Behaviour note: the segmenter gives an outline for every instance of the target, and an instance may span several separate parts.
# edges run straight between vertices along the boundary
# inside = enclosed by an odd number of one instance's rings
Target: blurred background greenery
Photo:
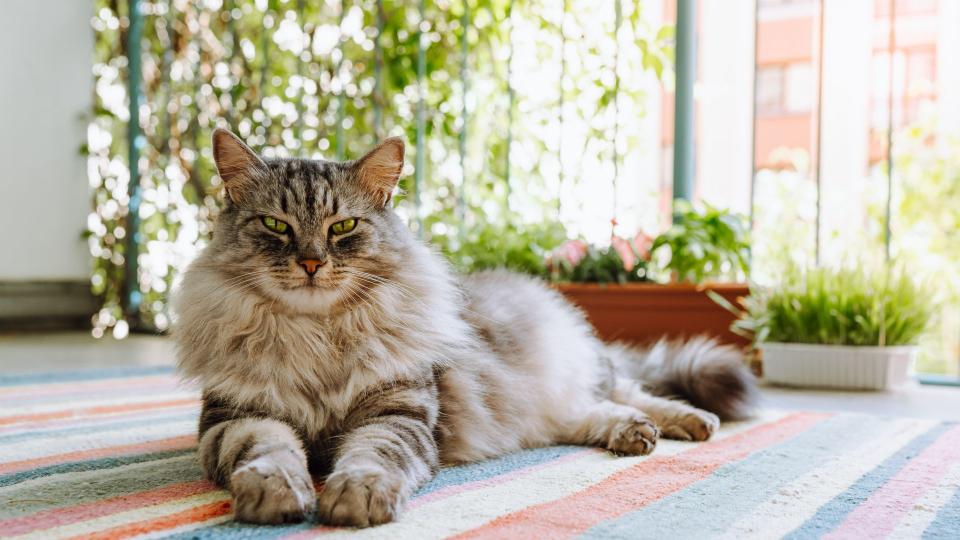
[[[613,182],[623,153],[638,152],[641,141],[626,127],[617,132],[622,113],[643,114],[643,100],[637,77],[660,77],[671,61],[670,28],[647,25],[639,4],[623,1],[602,14],[583,1],[542,3],[506,0],[434,1],[418,5],[408,1],[178,0],[138,3],[142,12],[142,81],[139,114],[139,171],[141,187],[138,284],[130,289],[142,295],[137,314],[142,324],[162,330],[169,324],[165,298],[175,276],[207,240],[219,192],[209,139],[213,128],[226,125],[267,156],[297,155],[328,159],[351,159],[387,135],[402,135],[408,142],[408,161],[397,209],[425,239],[434,240],[463,269],[505,264],[523,270],[542,269],[544,255],[568,237],[557,217],[564,187],[590,168],[602,170],[592,180]],[[92,286],[106,303],[95,320],[95,335],[122,321],[121,296],[125,286],[126,220],[129,203],[128,126],[130,15],[128,2],[99,0],[92,22],[96,34],[95,103],[86,150],[96,211],[90,216],[90,247],[96,261]],[[592,149],[591,155],[557,157],[560,145]],[[620,42],[631,43],[630,53],[617,54]],[[523,69],[523,77],[511,76],[511,69]],[[560,132],[575,140],[558,141]],[[567,120],[563,111],[581,120]]]
[[[818,146],[763,138],[768,123],[814,115],[810,100],[798,100],[795,86],[815,96],[810,63],[783,67],[764,56],[764,24],[791,16],[804,25],[814,20],[814,0],[785,3],[761,0],[749,22],[760,31],[756,51],[711,51],[729,38],[710,30],[721,23],[706,17],[700,22],[702,63],[697,89],[700,112],[724,112],[723,89],[709,81],[740,59],[755,68],[752,126],[755,140],[740,143],[754,174],[738,175],[699,163],[694,207],[680,207],[674,224],[668,181],[674,53],[673,2],[565,0],[140,0],[95,0],[91,23],[95,36],[93,102],[84,149],[93,196],[87,241],[95,262],[90,281],[103,306],[93,318],[93,335],[126,335],[130,324],[161,331],[170,325],[165,299],[177,275],[208,240],[220,190],[211,155],[210,132],[217,126],[229,127],[266,155],[353,159],[384,136],[401,135],[408,143],[408,158],[396,205],[409,226],[466,271],[501,266],[554,279],[603,281],[743,279],[774,284],[791,265],[885,261],[886,201],[891,203],[891,255],[919,277],[934,281],[938,326],[921,353],[920,370],[956,374],[960,366],[960,146],[936,114],[922,114],[924,102],[938,99],[920,91],[916,112],[892,124],[895,189],[888,193],[884,147],[874,139],[886,128],[871,122],[864,177],[820,186]],[[699,149],[738,137],[725,123],[700,128]],[[744,11],[718,1],[701,6],[715,15]],[[582,241],[583,264],[563,264],[563,256],[581,248],[566,241]],[[873,24],[886,16],[880,9],[858,24]],[[870,85],[885,79],[881,70],[870,74]],[[957,80],[960,73],[942,68],[945,78]],[[884,99],[870,98],[882,113]]]

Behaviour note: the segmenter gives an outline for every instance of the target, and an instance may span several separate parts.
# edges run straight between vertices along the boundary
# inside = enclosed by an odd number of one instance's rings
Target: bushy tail
[[[734,420],[748,417],[757,399],[756,380],[745,364],[742,353],[733,346],[719,344],[714,338],[699,336],[686,341],[672,341],[662,340],[649,347],[635,347],[617,343],[608,345],[620,374],[640,381],[648,392],[663,397],[676,397],[684,399],[696,407],[715,413],[723,420]]]

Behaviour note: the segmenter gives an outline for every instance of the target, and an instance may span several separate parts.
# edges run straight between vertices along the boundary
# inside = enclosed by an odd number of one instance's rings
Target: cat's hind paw
[[[717,415],[700,409],[693,409],[682,414],[678,414],[662,421],[660,427],[665,438],[690,441],[706,441],[719,429],[720,421]]]
[[[647,455],[653,451],[660,435],[657,425],[649,417],[637,415],[624,420],[612,431],[608,445],[608,449],[619,454],[638,455]]]

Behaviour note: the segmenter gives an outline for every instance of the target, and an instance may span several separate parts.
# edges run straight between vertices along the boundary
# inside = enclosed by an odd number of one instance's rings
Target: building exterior
[[[891,0],[766,0],[746,1],[702,0],[698,2],[697,163],[696,195],[712,204],[748,211],[751,162],[756,169],[790,169],[809,174],[817,167],[818,132],[822,163],[821,177],[867,177],[870,166],[885,160],[888,122],[892,117],[895,130],[933,114],[939,117],[941,127],[960,126],[960,55],[949,53],[960,49],[960,2],[949,0],[892,0],[893,34],[890,30]],[[662,183],[668,188],[673,135],[672,88],[666,86],[661,97]],[[676,1],[665,0],[662,8],[664,23],[674,21]],[[817,130],[817,98],[822,98],[823,129]],[[893,51],[893,97],[889,96],[891,47]],[[822,87],[819,82],[822,32]]]

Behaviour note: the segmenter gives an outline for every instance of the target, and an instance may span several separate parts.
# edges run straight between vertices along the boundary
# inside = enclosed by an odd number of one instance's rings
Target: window
[[[778,116],[790,114],[801,114],[810,112],[814,104],[814,74],[811,64],[807,62],[798,62],[793,64],[762,67],[757,71],[757,102],[758,114],[766,116]]]
[[[780,113],[782,108],[782,101],[784,78],[784,72],[781,66],[776,66],[772,67],[763,67],[758,70],[757,75],[757,94],[756,98],[757,104],[758,114],[765,115],[775,115]]]

